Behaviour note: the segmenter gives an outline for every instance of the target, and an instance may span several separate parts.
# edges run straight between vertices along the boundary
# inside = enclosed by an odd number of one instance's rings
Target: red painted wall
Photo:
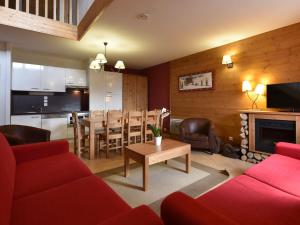
[[[169,63],[164,63],[146,69],[142,72],[148,77],[148,106],[149,110],[165,108],[170,109],[170,70]],[[164,127],[168,133],[169,129],[169,119],[165,119],[164,123]]]

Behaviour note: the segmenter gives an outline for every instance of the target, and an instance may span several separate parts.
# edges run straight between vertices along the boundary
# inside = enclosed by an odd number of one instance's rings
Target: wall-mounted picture
[[[201,90],[206,90],[213,89],[213,72],[204,72],[202,73],[196,73],[188,75],[179,76],[179,91]]]

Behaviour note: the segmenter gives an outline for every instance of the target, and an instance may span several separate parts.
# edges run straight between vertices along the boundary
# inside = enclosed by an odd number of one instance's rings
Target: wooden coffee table
[[[143,190],[146,191],[148,190],[149,178],[149,166],[157,163],[165,161],[166,164],[168,160],[181,156],[185,156],[186,169],[186,173],[190,173],[191,161],[191,148],[190,144],[188,144],[174,140],[168,139],[163,139],[161,145],[162,146],[155,146],[153,142],[147,143],[142,143],[130,145],[125,148],[124,161],[124,174],[126,178],[129,174],[129,160],[132,159],[137,162],[143,164]]]

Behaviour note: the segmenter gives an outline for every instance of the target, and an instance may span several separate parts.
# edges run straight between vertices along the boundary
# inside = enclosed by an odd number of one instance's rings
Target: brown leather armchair
[[[213,123],[208,119],[202,118],[190,118],[183,120],[180,125],[180,140],[186,143],[192,144],[191,145],[191,147],[195,149],[200,149],[205,151],[209,151],[211,153],[218,153],[220,150],[220,139],[216,136]]]
[[[19,145],[32,143],[43,142],[49,141],[51,132],[48,130],[33,127],[20,125],[3,125],[5,126],[0,126],[0,131],[7,139],[10,145]]]

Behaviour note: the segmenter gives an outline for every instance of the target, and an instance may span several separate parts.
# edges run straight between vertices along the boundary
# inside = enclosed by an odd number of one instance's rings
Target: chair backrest
[[[120,111],[108,111],[107,116],[107,120],[106,125],[107,129],[114,129],[121,128],[123,131],[124,121],[124,116],[122,112]]]
[[[0,135],[0,203],[0,225],[10,225],[13,198],[15,179],[16,165],[15,156],[14,158],[13,152],[8,142],[5,137],[1,132]]]
[[[143,142],[143,135],[144,117],[144,113],[141,111],[129,111],[128,114],[128,127],[127,125],[128,133],[128,146],[131,142],[131,141],[132,136],[135,144],[137,142],[137,138],[139,138],[140,142]]]
[[[104,118],[105,116],[105,111],[103,110],[94,110],[90,112],[90,118],[93,118],[91,119],[96,118]]]

